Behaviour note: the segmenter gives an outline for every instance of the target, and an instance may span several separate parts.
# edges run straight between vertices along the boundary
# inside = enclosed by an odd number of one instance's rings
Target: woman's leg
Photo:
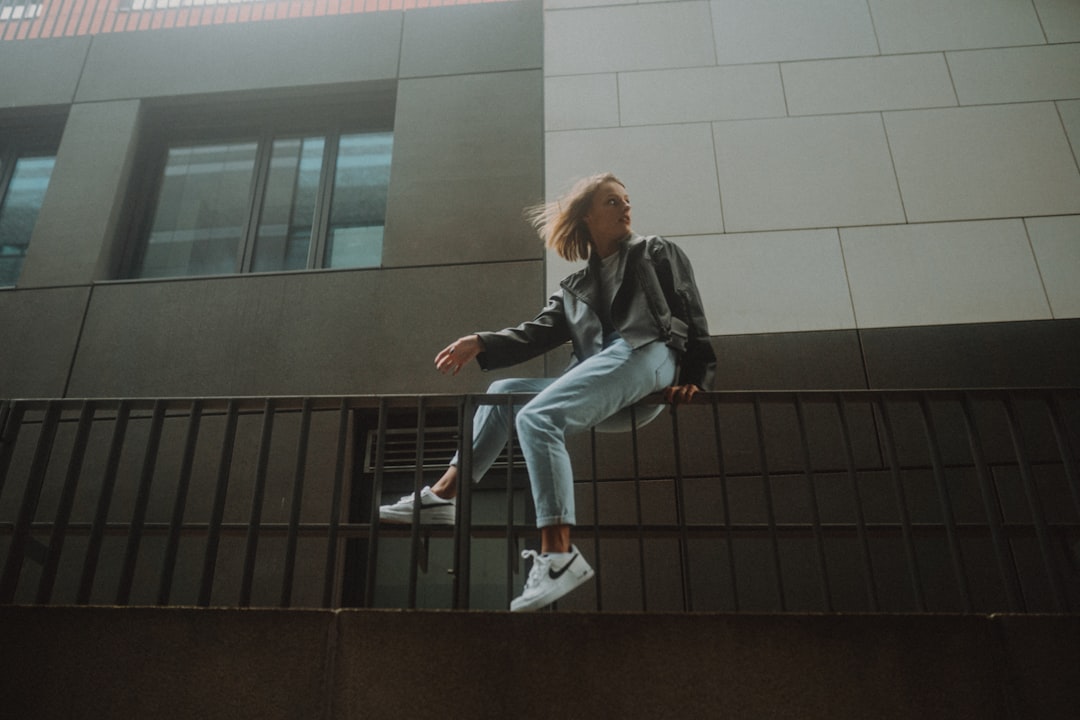
[[[484,404],[478,407],[474,416],[472,464],[474,483],[482,478],[501,454],[509,439],[508,405],[500,403],[493,405]],[[488,394],[538,393],[554,382],[556,378],[512,378],[493,382],[488,389]],[[456,453],[446,472],[430,489],[438,496],[447,499],[456,497],[457,491],[459,457]]]
[[[674,352],[662,343],[656,342],[634,350],[620,338],[598,354],[585,360],[551,383],[517,413],[516,424],[529,473],[537,515],[538,527],[542,528],[566,526],[566,529],[548,531],[547,539],[553,552],[563,552],[561,538],[576,523],[571,462],[565,444],[566,436],[589,429],[624,408],[673,382],[676,364]]]

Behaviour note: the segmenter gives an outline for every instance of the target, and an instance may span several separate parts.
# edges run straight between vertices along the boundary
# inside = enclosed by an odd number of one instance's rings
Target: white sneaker
[[[428,485],[420,491],[420,510],[419,519],[421,524],[454,524],[456,515],[454,500],[441,498],[433,493]],[[412,523],[414,515],[414,502],[415,494],[410,494],[402,497],[396,504],[379,506],[379,520],[390,523]]]
[[[528,549],[521,554],[523,558],[533,558],[533,563],[523,593],[512,601],[510,610],[514,612],[531,611],[541,608],[559,599],[582,584],[594,575],[594,571],[581,555],[575,545],[569,553],[540,554]]]

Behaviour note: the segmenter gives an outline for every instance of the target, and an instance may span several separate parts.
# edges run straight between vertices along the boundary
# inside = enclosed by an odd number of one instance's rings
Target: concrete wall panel
[[[812,3],[796,0],[712,0],[711,7],[719,64],[728,64],[874,55],[879,53],[867,4],[861,0],[818,0]]]
[[[545,18],[544,66],[546,75],[561,75],[645,69],[695,67],[715,64],[716,56],[711,27],[710,10],[707,2],[695,1],[644,4],[632,6],[594,8],[575,5],[573,9],[548,11]]]
[[[522,217],[522,209],[543,200],[543,81],[539,70],[405,80],[400,83],[395,124],[395,145],[388,203],[383,263],[385,267],[540,258],[543,247]]]
[[[500,2],[488,6],[433,8],[425,12],[405,12],[400,77],[462,74],[540,68],[543,60],[543,36],[541,2],[537,0],[520,0],[516,2]]]
[[[95,38],[76,97],[81,102],[133,98],[149,98],[351,83],[397,77],[402,18],[401,12],[380,12],[274,22],[248,23],[155,31],[106,34]]]
[[[72,379],[71,396],[144,396],[407,393],[482,390],[492,380],[473,368],[452,379],[443,378],[432,367],[436,352],[457,337],[481,329],[500,329],[533,317],[540,306],[541,274],[539,263],[516,263],[497,266],[428,268],[394,271],[353,271],[200,279],[152,283],[121,283],[96,286]],[[516,373],[543,374],[541,361],[516,369]]]
[[[139,101],[129,100],[120,102],[77,104],[72,107],[58,153],[56,162],[19,281],[19,287],[86,284],[108,275],[111,244],[114,237],[136,145]]]
[[[840,233],[858,327],[990,322],[997,320],[1050,319],[1050,310],[1039,277],[1037,267],[1020,220],[842,229]]]
[[[918,54],[912,55],[786,63],[781,65],[788,109],[792,115],[828,114],[948,106],[956,105],[956,96],[950,81],[949,68],[941,54]]]
[[[885,126],[909,222],[1065,214],[1080,212],[1080,174],[1069,150],[1060,119],[1052,103],[1030,103],[885,113]]]
[[[870,7],[882,53],[898,53],[1039,44],[1044,43],[1045,39],[1035,6],[1029,2],[1015,2],[1011,0],[911,0],[899,3],[888,0],[870,0]]]
[[[61,397],[78,340],[82,321],[90,291],[86,288],[62,288],[47,290],[0,290],[0,398]]]
[[[0,109],[68,104],[73,101],[84,63],[91,44],[91,37],[44,40],[0,41],[0,105]]]

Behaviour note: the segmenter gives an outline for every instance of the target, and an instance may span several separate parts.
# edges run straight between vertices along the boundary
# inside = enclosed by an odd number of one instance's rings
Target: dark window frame
[[[354,134],[393,133],[393,120],[396,101],[396,82],[384,82],[316,97],[302,95],[252,100],[245,99],[187,103],[170,101],[146,108],[142,114],[138,159],[132,175],[125,215],[131,219],[124,233],[117,278],[157,280],[330,270],[325,264],[336,170],[341,137]],[[190,274],[144,277],[141,273],[170,148],[239,141],[257,143],[252,182],[248,194],[244,224],[233,271],[225,273]],[[259,221],[262,213],[274,141],[315,137],[325,139],[317,198],[317,204],[307,262],[302,270],[253,270]]]
[[[58,154],[61,134],[66,117],[55,113],[47,113],[43,115],[23,118],[17,117],[0,120],[0,212],[5,207],[18,160],[25,158],[50,158],[55,161]],[[16,286],[0,282],[0,287],[7,288]]]

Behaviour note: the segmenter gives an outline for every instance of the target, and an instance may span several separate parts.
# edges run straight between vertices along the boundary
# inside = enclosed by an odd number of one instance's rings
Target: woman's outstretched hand
[[[444,374],[449,373],[455,375],[467,364],[477,357],[485,349],[478,335],[474,334],[460,338],[449,345],[437,354],[435,361],[436,370]]]
[[[697,393],[703,391],[698,386],[691,384],[685,385],[674,385],[666,388],[663,393],[665,401],[673,405],[691,401]]]

